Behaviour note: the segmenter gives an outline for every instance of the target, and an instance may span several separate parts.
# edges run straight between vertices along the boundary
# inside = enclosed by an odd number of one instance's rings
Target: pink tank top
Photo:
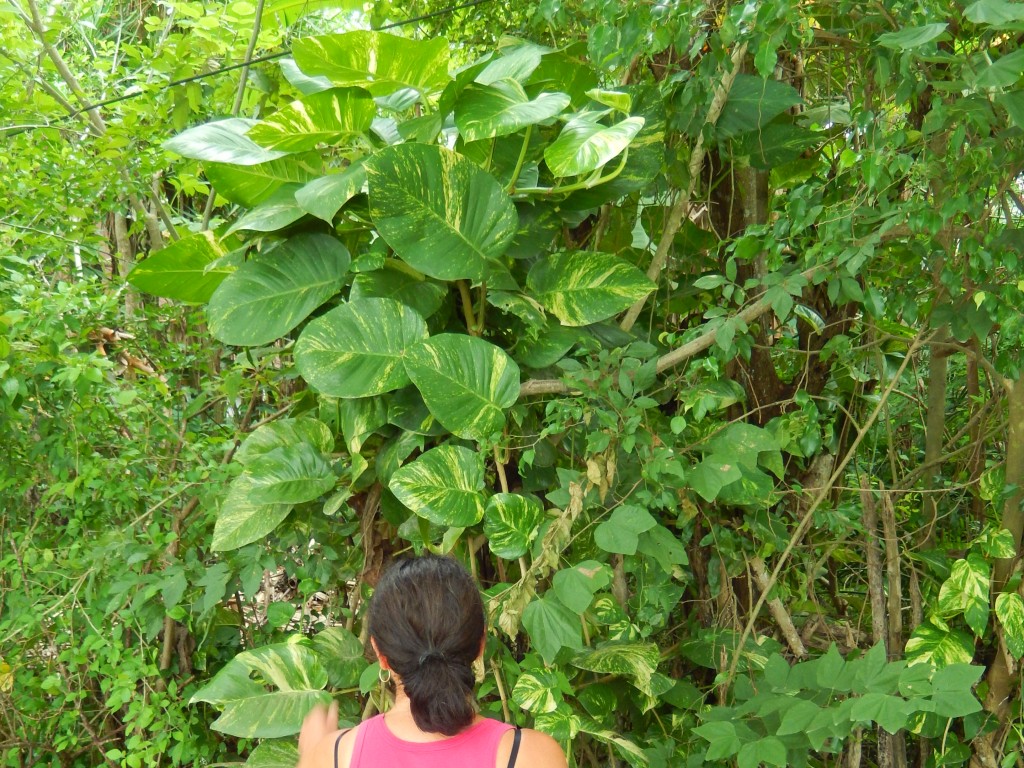
[[[464,730],[452,737],[437,741],[419,743],[401,740],[390,731],[384,721],[384,715],[378,715],[362,723],[357,732],[350,768],[383,768],[387,766],[408,766],[418,768],[495,768],[500,740],[506,732],[513,729],[512,725],[485,718],[474,723]]]

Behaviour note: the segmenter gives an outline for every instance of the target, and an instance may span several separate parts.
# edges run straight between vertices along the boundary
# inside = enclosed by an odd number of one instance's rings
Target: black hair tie
[[[444,653],[438,650],[430,650],[422,654],[421,654],[418,661],[418,665],[421,667],[430,661],[439,661],[443,663],[448,660]]]

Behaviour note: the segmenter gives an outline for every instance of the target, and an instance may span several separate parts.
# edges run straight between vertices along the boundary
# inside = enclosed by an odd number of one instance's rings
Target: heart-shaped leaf
[[[552,664],[559,651],[564,647],[575,649],[583,648],[580,617],[556,600],[545,596],[536,599],[529,604],[523,612],[522,623],[528,634],[532,644],[547,664]]]
[[[603,320],[627,308],[653,290],[655,286],[641,271],[631,264],[609,254],[585,251],[576,251],[556,254],[538,261],[528,273],[527,284],[542,305],[566,326],[583,326]]]
[[[214,551],[230,551],[263,538],[277,527],[287,517],[293,506],[289,504],[258,504],[251,499],[252,477],[247,474],[242,474],[233,481],[218,513],[214,529],[211,546]]]
[[[402,503],[416,514],[435,524],[452,527],[467,527],[480,521],[484,514],[484,500],[481,492],[484,486],[483,465],[479,454],[461,446],[442,445],[425,453],[396,471],[391,477],[389,488]]]
[[[350,200],[362,191],[366,183],[366,173],[361,160],[357,161],[341,172],[313,180],[295,192],[295,201],[303,210],[330,224],[339,210]]]
[[[316,419],[305,417],[290,419],[282,419],[268,423],[259,427],[247,436],[240,446],[234,460],[246,467],[255,459],[276,449],[300,443],[307,443],[321,453],[330,453],[334,444],[334,437],[326,424]]]
[[[314,310],[338,291],[350,263],[350,256],[346,248],[335,238],[318,234],[305,234],[291,238],[276,248],[247,262],[223,281],[212,296],[208,309],[211,333],[225,344],[256,345],[272,342],[294,328]]]
[[[295,504],[311,501],[331,489],[335,484],[337,479],[331,467],[320,452],[306,442],[277,448],[250,460],[247,469],[250,474],[250,500],[256,504]]]
[[[409,348],[427,337],[426,323],[412,308],[391,299],[368,298],[353,300],[310,322],[297,341],[295,351],[296,366],[311,387],[327,395],[345,398],[361,398],[393,390],[410,383],[402,362]]]
[[[543,508],[535,499],[512,493],[498,493],[488,499],[484,520],[484,533],[488,540],[488,546],[493,555],[506,559],[515,559],[525,554],[531,542],[537,534],[538,527],[543,516]]]
[[[350,300],[366,298],[387,298],[395,300],[412,308],[425,318],[432,316],[441,306],[447,293],[446,286],[431,280],[413,276],[403,270],[385,268],[367,272],[361,272],[354,277],[350,293]]]
[[[588,174],[600,168],[623,152],[645,124],[644,117],[632,116],[610,126],[598,122],[595,115],[583,114],[569,121],[564,127],[558,138],[544,150],[545,163],[555,177],[563,177]]]
[[[513,204],[498,182],[474,163],[441,147],[416,144],[405,144],[383,149],[366,161],[372,217],[380,234],[402,260],[424,274],[443,280],[467,279],[482,280],[486,274],[488,260],[500,256],[516,234],[518,220]]]
[[[550,119],[561,113],[570,104],[568,95],[560,93],[543,93],[531,102],[520,84],[513,80],[502,80],[488,86],[476,84],[469,86],[460,98],[455,111],[456,124],[464,141],[469,142],[512,134],[524,128]]]
[[[505,423],[504,410],[512,406],[518,398],[520,385],[519,367],[502,349],[482,339],[458,334],[440,334],[408,350],[405,360],[406,369],[432,414],[452,433],[465,438],[483,440],[500,431]]]

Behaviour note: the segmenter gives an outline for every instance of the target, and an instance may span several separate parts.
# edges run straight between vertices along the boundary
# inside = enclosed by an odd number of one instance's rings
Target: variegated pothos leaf
[[[527,285],[547,311],[555,315],[565,326],[583,326],[603,320],[625,309],[654,290],[655,286],[641,271],[631,264],[610,254],[585,251],[559,253],[539,261],[531,268],[527,278]]]
[[[467,527],[480,521],[484,513],[484,481],[482,460],[478,454],[466,448],[446,444],[427,451],[412,462],[401,467],[391,477],[389,488],[402,503],[416,514],[436,524],[451,527]]]

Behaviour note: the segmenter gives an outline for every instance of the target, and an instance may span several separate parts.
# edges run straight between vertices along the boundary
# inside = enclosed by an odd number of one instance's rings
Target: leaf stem
[[[475,313],[473,308],[469,285],[466,280],[456,280],[461,299],[463,312],[464,317],[468,331],[471,336],[480,336],[480,331],[476,326]]]
[[[524,137],[523,142],[519,156],[507,189],[507,193],[511,194],[516,191],[515,186],[524,164],[531,136],[533,125],[528,125]]]

